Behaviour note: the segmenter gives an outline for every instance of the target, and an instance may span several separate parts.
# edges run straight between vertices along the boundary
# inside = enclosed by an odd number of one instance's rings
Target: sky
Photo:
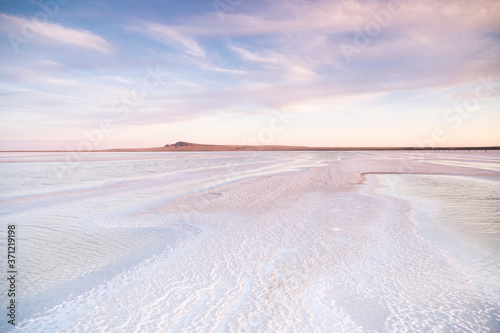
[[[500,146],[500,2],[493,0],[440,1],[436,0],[327,0],[268,0],[140,0],[101,1],[63,0],[0,0],[0,150],[95,149],[134,147],[156,147],[180,141],[213,144],[252,144],[360,147]]]

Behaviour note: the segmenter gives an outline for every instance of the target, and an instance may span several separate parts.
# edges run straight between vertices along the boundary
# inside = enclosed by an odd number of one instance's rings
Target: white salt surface
[[[481,216],[474,220],[475,204],[469,205],[471,218],[457,224],[440,208],[449,204],[438,191],[426,197],[425,183],[412,188],[412,177],[435,177],[418,175],[396,176],[377,174],[401,172],[447,174],[447,186],[461,186],[460,178],[477,183],[483,194],[497,202],[500,158],[494,154],[425,154],[390,152],[369,153],[329,152],[230,152],[224,153],[144,154],[99,155],[78,163],[62,179],[53,174],[65,156],[36,157],[9,156],[1,163],[3,195],[0,204],[0,226],[4,235],[7,224],[16,223],[18,234],[19,305],[16,332],[378,332],[495,332],[500,328],[500,278],[495,273],[499,265],[498,209],[483,209]],[[13,329],[2,319],[0,331]],[[472,250],[466,255],[460,249],[464,243]],[[0,248],[5,248],[5,237],[1,237]],[[483,223],[479,230],[474,221]]]

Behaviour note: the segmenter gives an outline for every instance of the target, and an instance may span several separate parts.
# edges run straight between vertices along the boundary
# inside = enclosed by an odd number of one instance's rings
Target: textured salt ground
[[[89,331],[155,331],[174,332],[213,331],[300,332],[319,331],[358,332],[381,331],[493,331],[498,327],[499,293],[474,281],[444,253],[418,235],[410,215],[412,207],[408,201],[377,195],[375,179],[361,173],[401,172],[402,160],[352,158],[324,167],[242,180],[201,194],[183,197],[145,212],[141,210],[127,217],[131,225],[137,220],[163,224],[183,222],[200,231],[196,239],[181,246],[144,266],[118,276],[109,284],[53,309],[48,315],[26,322],[20,331],[54,330]],[[415,162],[409,172],[464,174],[476,174],[477,170]],[[498,176],[492,172],[482,172],[483,176]]]

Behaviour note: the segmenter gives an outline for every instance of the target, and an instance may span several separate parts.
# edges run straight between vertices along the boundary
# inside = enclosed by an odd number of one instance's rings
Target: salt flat
[[[487,209],[488,205],[499,208],[500,157],[499,153],[337,152],[218,152],[214,153],[140,153],[99,155],[73,165],[71,172],[58,179],[56,172],[65,156],[45,156],[38,162],[36,156],[5,156],[0,167],[5,176],[2,186],[7,189],[0,202],[0,224],[16,223],[22,239],[18,246],[24,259],[19,270],[25,273],[24,285],[20,285],[24,307],[19,308],[21,322],[15,332],[60,331],[163,332],[368,332],[435,331],[488,332],[500,329],[500,302],[499,253],[496,247],[482,244],[498,244],[500,240],[498,209]],[[472,216],[456,227],[452,218],[437,207],[451,204],[451,200],[464,203],[461,215]],[[476,193],[441,201],[444,194],[432,190],[435,183],[445,193],[457,193],[465,178]],[[478,215],[477,196],[487,197],[489,201]],[[474,227],[477,223],[484,223],[480,233]],[[471,250],[465,255],[460,249],[464,246]],[[426,177],[448,177],[430,181]]]

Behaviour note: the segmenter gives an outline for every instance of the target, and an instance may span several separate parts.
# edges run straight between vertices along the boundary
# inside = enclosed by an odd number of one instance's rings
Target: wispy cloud
[[[31,39],[47,43],[55,43],[69,45],[81,48],[93,49],[106,54],[112,53],[113,47],[110,43],[103,38],[87,30],[78,30],[69,28],[53,23],[47,22],[38,24],[21,17],[0,13],[0,30],[7,33],[16,35],[22,38],[24,38],[26,29],[31,29],[33,36]]]
[[[143,22],[141,24],[128,27],[128,29],[140,32],[154,39],[164,43],[181,50],[193,56],[204,58],[205,56],[205,50],[200,46],[196,40],[178,31],[175,27],[155,23]]]
[[[480,31],[497,28],[500,15],[500,7],[497,0],[465,0],[456,2],[450,1],[421,0],[417,1],[341,1],[321,0],[312,2],[297,0],[295,1],[280,1],[258,2],[253,6],[249,6],[246,12],[229,12],[224,15],[224,21],[220,20],[217,14],[213,13],[189,18],[184,24],[177,26],[177,30],[184,34],[192,36],[249,36],[273,34],[291,34],[299,32],[330,34],[341,33],[363,29],[364,25],[376,18],[381,12],[388,10],[388,3],[393,2],[399,4],[397,14],[392,17],[390,21],[400,27],[413,27],[439,34],[457,33],[459,31]]]

